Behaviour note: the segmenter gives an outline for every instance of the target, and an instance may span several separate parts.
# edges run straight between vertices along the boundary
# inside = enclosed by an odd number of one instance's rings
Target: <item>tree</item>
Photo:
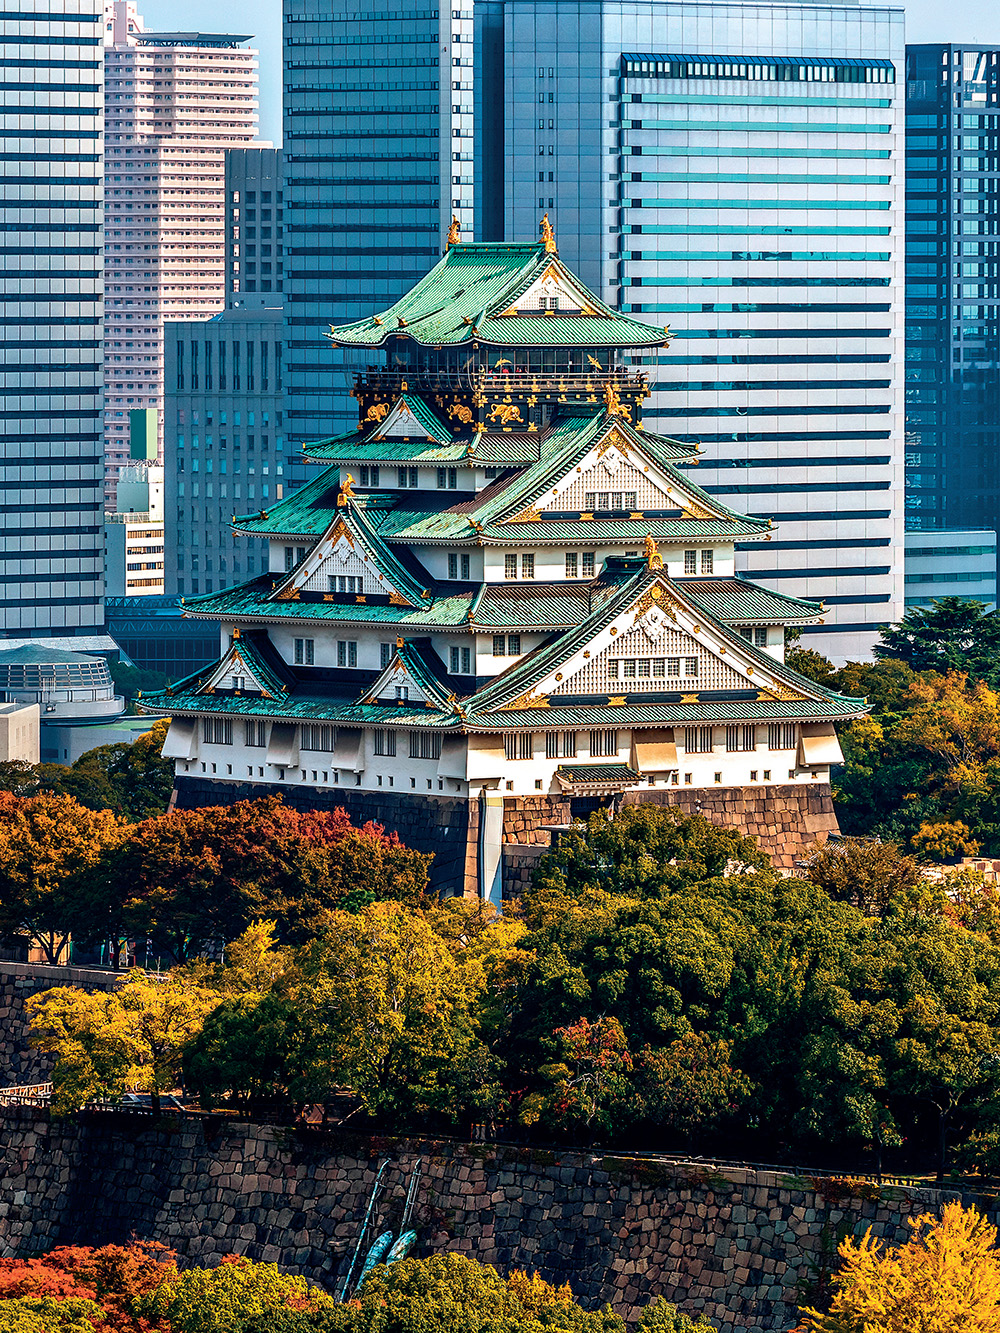
[[[22,1309],[30,1302],[48,1302],[52,1308],[29,1310],[30,1315],[40,1314],[45,1320],[45,1327],[55,1329],[76,1325],[78,1313],[105,1333],[148,1333],[150,1322],[139,1319],[138,1306],[143,1297],[177,1272],[173,1252],[157,1242],[133,1242],[127,1246],[108,1245],[97,1248],[70,1246],[59,1247],[40,1257],[25,1259],[0,1259],[0,1318],[15,1314],[11,1307],[20,1302]],[[24,1333],[29,1333],[31,1324],[24,1324]]]
[[[28,999],[32,1045],[55,1055],[52,1106],[57,1115],[75,1111],[91,1100],[119,1098],[127,1090],[151,1093],[153,1112],[158,1113],[161,1095],[178,1085],[183,1051],[220,997],[178,977],[153,980],[137,969],[130,973],[126,982],[115,991],[91,994],[74,987],[57,987]]]
[[[923,871],[915,859],[904,854],[894,843],[862,838],[848,838],[828,843],[808,860],[806,876],[835,901],[847,901],[868,914],[879,915],[886,911],[895,898],[914,889],[923,879]]]
[[[562,1045],[561,1059],[541,1068],[540,1073],[551,1085],[551,1091],[529,1095],[521,1104],[519,1114],[522,1123],[531,1125],[544,1117],[549,1125],[578,1124],[586,1128],[593,1123],[606,1130],[615,1127],[616,1111],[619,1105],[628,1103],[631,1087],[627,1076],[634,1066],[624,1031],[617,1019],[602,1017],[592,1024],[586,1017],[555,1031],[554,1035]]]
[[[785,658],[786,665],[807,679],[825,688],[836,688],[836,669],[830,660],[814,649],[803,648],[797,645],[786,651]]]
[[[915,1220],[913,1237],[903,1246],[885,1246],[868,1230],[859,1242],[849,1237],[838,1248],[844,1266],[833,1278],[835,1292],[829,1314],[806,1308],[796,1333],[953,1333],[993,1333],[1000,1323],[1000,1256],[995,1246],[997,1231],[973,1208],[965,1209],[958,1201],[945,1204],[940,1221],[927,1213]]]
[[[706,1125],[723,1119],[745,1101],[751,1089],[751,1082],[742,1072],[732,1067],[732,1043],[691,1030],[664,1047],[646,1046],[639,1055],[637,1086],[643,1118],[648,1122],[688,1137]]]
[[[163,758],[162,749],[170,719],[162,719],[130,743],[122,742],[98,747],[85,753],[61,775],[54,788],[61,793],[73,796],[90,809],[108,809],[129,820],[141,820],[165,813],[174,783],[173,760]]]
[[[924,821],[911,839],[911,845],[917,855],[931,861],[953,861],[963,856],[975,856],[979,850],[979,844],[971,836],[971,830],[964,822],[939,820],[934,822]]]
[[[929,608],[913,607],[907,611],[898,625],[882,627],[880,641],[872,649],[877,659],[897,658],[903,661],[915,671],[960,672],[993,684],[1000,683],[1000,612],[986,610],[982,602],[953,597],[936,600]]]
[[[252,1261],[244,1256],[226,1256],[218,1267],[208,1269],[195,1267],[171,1274],[140,1303],[140,1312],[176,1333],[241,1333],[250,1326],[269,1327],[272,1321],[291,1309],[306,1315],[335,1310],[334,1298],[301,1276],[281,1273],[275,1264]]]
[[[110,858],[129,833],[129,826],[108,811],[89,811],[70,796],[57,796],[47,793],[20,799],[0,791],[0,933],[8,935],[26,934],[44,950],[48,963],[58,963],[75,925],[87,923],[87,913],[79,911],[81,903],[91,893],[105,894],[110,888]]]

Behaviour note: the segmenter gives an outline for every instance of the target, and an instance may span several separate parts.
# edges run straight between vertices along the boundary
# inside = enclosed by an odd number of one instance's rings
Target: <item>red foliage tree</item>
[[[108,1245],[100,1247],[58,1247],[42,1257],[27,1259],[0,1259],[0,1300],[22,1297],[95,1301],[105,1314],[100,1333],[148,1333],[161,1328],[167,1333],[169,1326],[139,1314],[143,1298],[177,1273],[174,1252],[156,1242],[135,1241],[127,1246]]]

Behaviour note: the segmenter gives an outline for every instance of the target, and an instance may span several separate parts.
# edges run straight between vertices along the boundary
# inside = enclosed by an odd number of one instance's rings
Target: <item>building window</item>
[[[471,649],[467,647],[451,647],[450,652],[450,670],[452,674],[471,674],[472,668]]]
[[[250,748],[262,748],[266,746],[266,723],[261,720],[248,720],[245,724],[245,745]]]
[[[328,589],[330,594],[363,594],[363,578],[359,576],[331,575],[328,579]]]
[[[415,467],[399,467],[397,470],[397,480],[398,488],[416,488],[418,485],[418,469]]]
[[[528,732],[526,733],[515,733],[506,735],[504,739],[505,751],[505,756],[508,761],[527,760],[532,759],[534,744],[534,733]]]
[[[285,572],[289,572],[294,568],[295,560],[294,548],[290,546],[284,546],[284,566]]]
[[[636,492],[592,492],[586,493],[585,502],[587,511],[601,511],[624,510],[634,511],[636,507]]]
[[[618,751],[618,731],[613,730],[591,730],[590,735],[590,754],[592,758],[599,757],[617,757]]]
[[[583,552],[581,556],[581,575],[585,578],[594,576],[595,570],[595,552]]]
[[[357,668],[357,641],[337,641],[337,663],[338,667]]]
[[[294,664],[299,665],[314,665],[314,640],[310,638],[306,639],[296,638],[294,641]]]
[[[505,578],[510,579],[517,579],[518,563],[517,556],[509,554],[505,556]]]
[[[521,577],[527,579],[533,579],[535,575],[535,558],[534,554],[523,554],[521,558]]]
[[[739,631],[740,635],[747,641],[752,643],[758,647],[766,647],[767,641],[767,631],[766,627],[741,627]]]
[[[687,753],[711,753],[713,746],[713,728],[702,726],[700,727],[685,727],[685,749]]]
[[[577,735],[575,731],[552,731],[546,733],[546,757],[550,759],[557,758],[566,758],[577,757]]]
[[[755,728],[753,724],[738,724],[726,726],[726,746],[728,752],[754,751],[756,745]]]
[[[446,489],[455,490],[457,487],[457,469],[453,468],[437,468],[437,487],[440,489]]]
[[[231,745],[233,741],[233,735],[232,718],[205,718],[202,722],[202,732],[203,740],[207,743],[223,745]]]
[[[797,741],[796,725],[792,723],[773,723],[768,725],[768,748],[773,751],[794,749]]]
[[[684,574],[697,574],[697,562],[698,554],[696,550],[684,550]]]
[[[521,652],[521,635],[493,635],[493,655],[501,657],[506,656],[519,656]]]
[[[379,756],[385,756],[392,757],[396,755],[397,734],[395,729],[375,729],[374,734],[374,755]]]
[[[389,666],[393,658],[396,648],[395,642],[382,642],[380,645],[380,667],[384,669]]]
[[[359,468],[359,485],[363,487],[378,487],[380,483],[380,471],[379,467],[364,465]]]
[[[710,549],[701,551],[701,560],[700,562],[702,575],[712,574],[714,571],[714,551]]]
[[[698,658],[609,659],[608,664],[609,677],[614,680],[624,679],[697,677],[698,671]]]
[[[336,727],[329,725],[303,725],[300,729],[300,746],[302,750],[330,753],[335,749],[337,731]]]
[[[397,703],[408,701],[408,686],[395,686],[395,699]]]
[[[565,577],[574,579],[578,577],[578,555],[574,552],[567,552],[565,556]]]
[[[411,731],[409,737],[409,758],[439,759],[441,752],[441,738],[439,734]]]
[[[448,554],[448,578],[452,580],[469,580],[471,576],[470,554]]]

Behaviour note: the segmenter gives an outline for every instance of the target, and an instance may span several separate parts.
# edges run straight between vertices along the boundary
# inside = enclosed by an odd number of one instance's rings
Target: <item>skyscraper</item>
[[[245,46],[248,36],[179,32],[146,33],[134,0],[107,0],[105,25],[107,88],[106,270],[107,278],[105,438],[108,465],[107,490],[112,495],[119,466],[128,458],[130,408],[163,408],[163,321],[206,318],[224,306],[225,205],[224,149],[253,141],[257,119],[257,53]]]
[[[29,12],[15,9],[0,16],[6,58],[0,80],[6,111],[0,178],[2,186],[2,347],[3,401],[0,417],[0,546],[3,556],[0,584],[0,637],[57,637],[98,632],[103,623],[103,453],[101,441],[102,200],[102,17],[97,0],[33,0]]]
[[[331,374],[337,363],[323,334],[331,322],[342,322],[391,303],[421,276],[442,252],[453,212],[471,235],[473,212],[473,28],[471,0],[456,0],[446,9],[414,7],[401,14],[397,0],[370,0],[359,13],[302,0],[284,0],[286,227],[286,341],[288,349],[288,433],[298,441],[347,425],[343,378]]]
[[[902,612],[902,395],[903,11],[879,5],[601,0],[503,0],[504,58],[484,64],[484,76],[504,86],[503,150],[483,179],[483,198],[504,201],[504,234],[527,234],[543,210],[552,215],[562,254],[619,310],[670,326],[677,341],[651,374],[656,389],[643,414],[650,428],[706,445],[698,482],[711,494],[774,518],[779,529],[770,545],[740,553],[740,566],[775,589],[801,597],[826,597],[827,624],[806,630],[809,642],[840,658],[864,656],[882,624]]]
[[[906,351],[906,518],[910,529],[996,529],[1000,520],[1000,221],[997,211],[997,136],[1000,130],[1000,50],[934,44],[907,47]]]

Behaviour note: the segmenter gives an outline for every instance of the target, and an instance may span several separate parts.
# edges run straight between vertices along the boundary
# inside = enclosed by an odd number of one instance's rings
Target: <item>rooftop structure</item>
[[[734,543],[770,541],[771,521],[742,515],[699,488],[679,465],[697,461],[697,448],[643,428],[642,405],[651,390],[643,374],[625,369],[625,354],[668,345],[669,334],[608,308],[560,261],[547,218],[537,244],[465,244],[455,224],[444,257],[409,293],[383,312],[331,330],[331,343],[370,361],[357,371],[355,429],[305,446],[322,471],[294,495],[233,519],[236,531],[268,542],[268,571],[247,583],[185,602],[187,615],[221,623],[223,648],[217,661],[142,704],[173,718],[165,752],[176,758],[179,799],[225,801],[263,789],[281,790],[300,803],[340,803],[383,819],[459,805],[469,811],[463,854],[435,862],[440,888],[497,897],[507,825],[528,810],[533,833],[614,798],[672,801],[685,789],[781,792],[825,782],[840,754],[833,723],[863,714],[865,703],[819,687],[784,666],[784,627],[821,623],[823,606],[762,588],[734,575]]]
[[[112,740],[105,728],[118,722],[125,710],[125,700],[116,694],[107,660],[38,644],[25,644],[0,652],[0,702],[37,707],[40,715],[38,743],[41,761],[70,764],[87,751]]]

